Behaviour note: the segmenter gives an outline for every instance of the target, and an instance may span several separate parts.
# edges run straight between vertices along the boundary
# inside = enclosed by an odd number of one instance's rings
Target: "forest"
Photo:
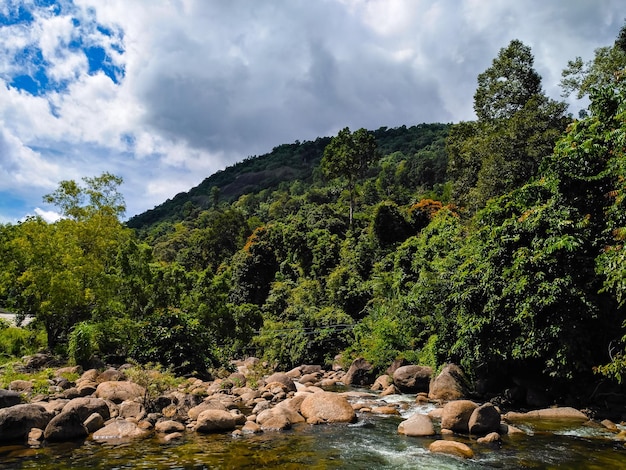
[[[438,367],[451,362],[459,364],[474,383],[486,381],[498,389],[520,374],[550,383],[553,390],[565,391],[604,381],[621,384],[626,367],[625,307],[626,297],[626,81],[626,24],[613,45],[597,49],[592,60],[572,59],[563,73],[563,96],[576,95],[590,104],[574,119],[565,103],[546,96],[529,47],[517,40],[509,42],[478,77],[473,101],[477,120],[452,124],[424,124],[372,130],[343,128],[336,136],[281,145],[264,155],[253,156],[206,179],[201,185],[126,221],[121,178],[110,173],[62,183],[43,200],[56,206],[64,217],[53,224],[33,216],[18,223],[0,225],[0,307],[33,321],[21,328],[0,324],[0,362],[44,349],[78,364],[119,363],[131,359],[140,363],[158,363],[179,374],[209,374],[227,367],[231,359],[254,355],[284,370],[300,364],[327,364],[362,357],[382,372],[395,360]]]

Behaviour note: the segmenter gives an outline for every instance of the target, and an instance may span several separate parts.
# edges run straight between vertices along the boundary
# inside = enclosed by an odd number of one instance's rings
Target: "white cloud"
[[[344,126],[371,128],[473,119],[472,100],[477,76],[514,37],[531,46],[546,89],[556,99],[561,69],[578,54],[589,59],[596,47],[612,43],[624,19],[621,0],[575,1],[389,0],[264,1],[260,2],[203,0],[132,2],[125,0],[65,0],[59,16],[51,8],[38,8],[33,24],[0,27],[0,155],[0,184],[29,201],[31,208],[61,179],[76,179],[108,171],[124,176],[129,215],[143,211],[190,187],[221,168],[250,155],[266,153],[275,145],[332,134]],[[47,74],[56,86],[36,97],[8,86],[15,75],[36,72],[38,65],[23,50],[40,48]],[[90,73],[89,60],[78,45],[104,49],[108,69]],[[0,5],[3,12],[19,1]],[[33,9],[33,2],[20,2]]]
[[[47,211],[42,209],[38,207],[37,206],[34,210],[35,214],[42,218],[44,220],[49,223],[53,223],[61,219],[62,215],[55,211]]]

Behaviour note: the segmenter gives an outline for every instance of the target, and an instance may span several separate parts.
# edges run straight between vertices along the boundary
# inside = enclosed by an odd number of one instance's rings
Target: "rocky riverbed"
[[[37,396],[30,381],[13,381],[8,390],[0,390],[0,455],[4,452],[27,455],[52,443],[65,442],[101,443],[105,445],[127,444],[155,438],[163,445],[175,445],[176,441],[184,442],[189,433],[230,435],[234,438],[262,434],[279,436],[297,426],[330,425],[337,423],[356,426],[374,416],[398,417],[399,423],[393,433],[404,438],[429,438],[427,451],[466,459],[500,448],[503,438],[530,434],[527,422],[535,422],[538,429],[565,422],[602,431],[601,435],[621,452],[626,435],[622,425],[605,420],[600,422],[592,420],[582,411],[569,407],[552,407],[524,412],[504,412],[493,404],[469,399],[467,384],[460,369],[450,365],[434,378],[430,368],[414,365],[401,366],[391,374],[373,378],[367,374],[367,363],[356,361],[349,370],[325,370],[315,365],[303,365],[292,370],[259,376],[259,360],[252,358],[236,364],[238,370],[226,377],[209,381],[188,378],[175,389],[156,395],[149,394],[150,381],[142,385],[127,379],[128,366],[100,370],[92,369],[84,371],[78,367],[56,369],[50,381],[50,394]],[[80,377],[72,382],[62,377],[69,375]]]

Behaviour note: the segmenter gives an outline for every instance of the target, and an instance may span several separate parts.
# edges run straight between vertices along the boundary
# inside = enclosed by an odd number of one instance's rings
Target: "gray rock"
[[[49,422],[44,431],[44,438],[48,441],[61,442],[85,438],[89,433],[82,420],[77,412],[72,411],[63,413],[63,412],[56,416]]]
[[[32,428],[37,428],[44,429],[53,417],[53,415],[47,411],[42,406],[34,404],[21,404],[10,407],[0,409],[0,441],[9,441],[21,439],[25,439]]]
[[[393,381],[397,388],[403,393],[411,393],[428,392],[432,374],[432,367],[413,365],[407,365],[398,368],[393,374]]]
[[[15,391],[10,390],[0,389],[0,408],[5,408],[17,405],[21,403],[21,397],[19,393]]]

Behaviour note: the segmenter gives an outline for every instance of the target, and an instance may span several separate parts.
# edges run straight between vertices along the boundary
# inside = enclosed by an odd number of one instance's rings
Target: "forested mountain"
[[[118,219],[123,207],[117,188],[120,180],[110,174],[63,183],[48,197],[67,217],[51,225],[38,218],[0,227],[0,306],[35,318],[29,334],[45,331],[47,347],[87,365],[98,358],[158,362],[183,374],[227,367],[231,358],[254,354],[284,369],[303,363],[331,363],[339,353],[345,362],[361,356],[382,372],[396,359],[439,367],[448,362],[458,363],[483,392],[497,393],[529,379],[549,399],[587,400],[611,380],[620,384],[626,366],[624,332],[626,289],[626,81],[626,53],[620,40],[586,64],[576,60],[564,73],[566,90],[590,94],[590,108],[577,119],[568,115],[564,104],[546,97],[529,48],[519,41],[510,42],[479,77],[474,100],[477,120],[450,125],[430,124],[372,131],[343,129],[334,137],[279,146],[265,156],[251,158],[208,178],[201,185],[124,224]],[[15,347],[19,352],[37,340],[31,338]],[[606,72],[608,52],[613,73]]]
[[[134,216],[127,223],[129,227],[143,229],[163,221],[176,222],[197,215],[198,211],[213,207],[219,202],[232,202],[245,194],[255,194],[265,190],[273,190],[291,183],[296,180],[308,185],[319,179],[320,174],[315,172],[318,168],[325,148],[330,141],[331,137],[320,137],[313,141],[308,141],[279,145],[266,154],[259,156],[252,156],[205,179],[202,183],[185,193],[181,193],[153,209]],[[444,149],[445,140],[450,126],[445,124],[421,124],[409,127],[403,126],[391,129],[384,127],[372,132],[381,153],[387,155],[394,153],[400,154],[414,165],[428,166],[428,174],[422,172],[423,184],[443,182],[447,161]]]

